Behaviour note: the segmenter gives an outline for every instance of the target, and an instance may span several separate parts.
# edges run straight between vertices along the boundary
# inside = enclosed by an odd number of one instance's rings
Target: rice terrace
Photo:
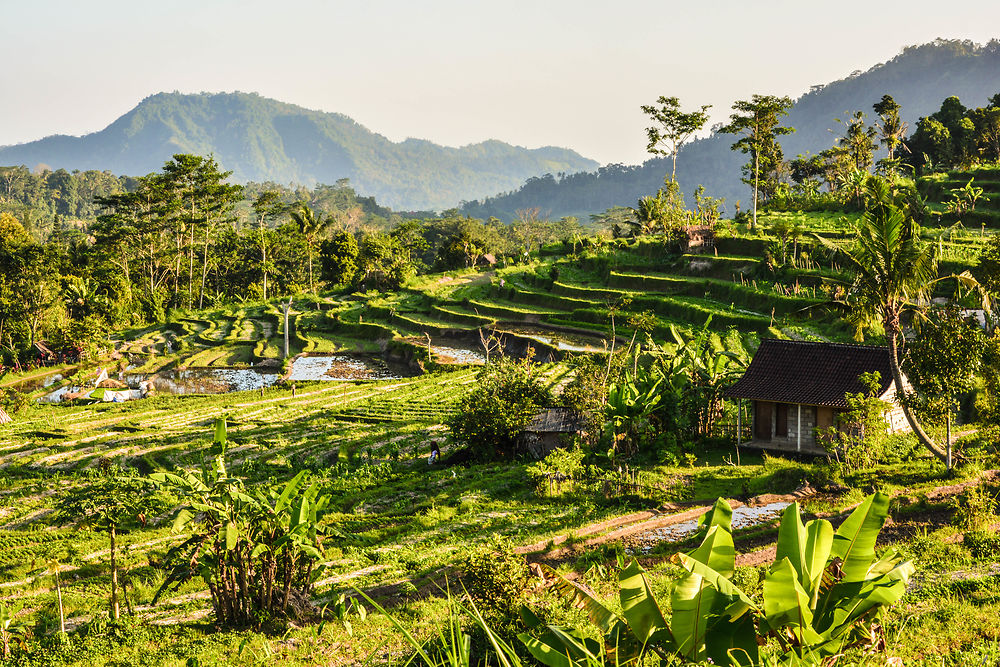
[[[246,93],[156,93],[101,132],[0,145],[0,646],[1,665],[385,665],[850,667],[1000,665],[1000,76],[1000,43],[940,39],[797,97],[752,93],[718,113],[655,92],[640,106],[642,165],[604,164],[552,145],[532,150],[494,140],[453,148],[422,140],[392,141],[349,119]]]

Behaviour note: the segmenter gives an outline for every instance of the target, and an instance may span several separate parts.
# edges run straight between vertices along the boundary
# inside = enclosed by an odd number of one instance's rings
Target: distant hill
[[[0,165],[47,165],[52,168],[107,170],[118,174],[143,175],[157,170],[176,152],[212,155],[240,181],[295,183],[310,186],[349,178],[356,190],[398,210],[445,209],[460,202],[515,188],[529,178],[546,173],[570,173],[595,168],[599,164],[571,150],[554,147],[528,149],[493,140],[454,149],[414,138],[395,143],[341,114],[316,111],[251,94],[237,92],[213,94],[160,93],[149,97],[103,130],[80,137],[58,135],[23,144],[0,148]]]
[[[928,44],[908,47],[892,60],[834,82],[814,87],[800,98],[782,124],[796,128],[796,133],[781,138],[786,160],[807,152],[816,153],[831,146],[844,128],[833,119],[844,118],[856,109],[866,112],[870,123],[875,116],[871,106],[888,92],[902,107],[902,114],[912,133],[918,118],[937,111],[946,96],[957,95],[967,107],[983,106],[989,97],[1000,92],[1000,41],[995,40],[983,46],[967,41],[938,40]],[[618,205],[634,206],[638,197],[656,192],[670,166],[665,159],[655,159],[636,166],[609,165],[597,171],[570,175],[560,179],[545,175],[529,180],[520,189],[466,205],[463,211],[482,218],[491,215],[510,220],[518,209],[538,207],[549,216],[577,215],[581,217]],[[678,182],[689,197],[698,184],[704,184],[709,195],[726,197],[726,212],[731,216],[739,199],[746,210],[751,191],[740,182],[740,169],[746,157],[729,149],[735,138],[731,135],[715,135],[686,145],[678,157]],[[693,106],[698,100],[684,100]]]

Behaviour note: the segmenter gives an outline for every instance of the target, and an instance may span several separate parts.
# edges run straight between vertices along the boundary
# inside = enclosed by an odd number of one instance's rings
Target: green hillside
[[[414,138],[395,143],[343,115],[311,110],[256,95],[236,92],[213,94],[160,93],[149,97],[103,130],[83,137],[54,136],[28,143],[0,148],[0,164],[34,166],[41,163],[55,169],[104,170],[137,176],[154,171],[175,153],[212,154],[240,182],[253,181],[313,185],[348,178],[359,191],[397,209],[422,210],[451,208],[463,200],[476,198],[516,187],[530,177],[546,173],[573,172],[594,168],[596,163],[570,150],[554,147],[529,149],[491,140],[454,149]]]
[[[587,594],[609,606],[617,601],[622,565],[637,557],[665,610],[681,571],[670,557],[698,545],[694,521],[723,497],[735,507],[728,549],[737,553],[730,577],[756,603],[767,596],[782,538],[777,518],[795,500],[807,516],[851,528],[849,513],[873,491],[889,521],[875,517],[861,539],[889,559],[897,552],[916,567],[875,626],[876,639],[864,636],[844,651],[851,665],[895,655],[914,665],[992,664],[1000,618],[995,563],[996,446],[989,425],[963,423],[958,445],[965,463],[952,475],[908,438],[891,439],[877,463],[865,464],[775,456],[733,448],[740,423],[730,400],[713,434],[682,444],[683,456],[612,455],[578,437],[579,448],[536,463],[526,458],[426,464],[432,445],[449,457],[461,451],[447,424],[482,382],[481,358],[450,359],[457,346],[475,348],[483,335],[499,337],[510,356],[534,355],[537,381],[561,400],[592,359],[603,370],[614,327],[619,358],[640,325],[669,356],[675,331],[685,337],[707,325],[719,340],[752,348],[762,336],[848,341],[854,333],[827,304],[829,281],[845,274],[812,235],[843,244],[850,234],[842,213],[771,212],[761,216],[759,233],[724,222],[712,251],[683,254],[660,238],[571,240],[547,245],[526,261],[416,276],[394,292],[330,290],[319,295],[259,302],[246,300],[198,311],[173,310],[168,321],[111,334],[115,353],[86,362],[0,376],[0,389],[17,387],[35,398],[93,383],[100,366],[114,377],[245,372],[271,378],[268,386],[226,391],[194,384],[181,396],[164,391],[118,404],[96,393],[58,402],[28,404],[0,429],[0,612],[11,609],[13,665],[226,664],[257,666],[279,656],[284,665],[400,664],[413,653],[399,627],[436,647],[433,631],[459,616],[448,595],[485,606],[486,625],[514,644],[522,627],[521,604],[552,623],[594,631],[553,573],[586,585]],[[254,495],[301,478],[323,496],[322,570],[299,605],[317,615],[308,623],[273,618],[280,631],[215,627],[212,590],[196,575],[163,590],[170,551],[206,524],[180,528],[166,508],[117,535],[122,621],[107,620],[110,579],[108,535],[61,513],[67,501],[87,500],[119,465],[145,478],[218,467],[222,450],[230,477]],[[397,362],[390,377],[295,380],[296,365],[334,355]],[[939,244],[942,274],[972,268],[985,239],[980,231],[927,227],[924,239]],[[797,248],[773,233],[784,226],[804,231]],[[228,420],[227,443],[223,449],[213,426],[220,417]],[[203,511],[219,500],[219,482],[198,508]],[[781,642],[762,635],[763,650],[779,653]],[[563,475],[574,455],[587,464]],[[395,622],[359,594],[387,607]],[[60,640],[60,613],[68,634]]]
[[[805,153],[816,154],[829,147],[844,128],[835,119],[844,119],[859,109],[867,114],[869,122],[875,119],[871,106],[888,93],[901,105],[901,115],[912,133],[919,118],[936,112],[946,97],[955,95],[971,108],[982,105],[1000,90],[1000,42],[978,45],[968,41],[942,40],[906,48],[897,57],[833,82],[817,85],[798,98],[782,124],[797,131],[780,139],[786,160]],[[607,165],[596,171],[555,177],[551,174],[525,182],[519,189],[467,204],[463,210],[473,216],[512,219],[517,209],[539,207],[553,216],[574,215],[581,217],[618,205],[633,206],[639,197],[655,191],[671,168],[668,159],[656,158],[639,165]],[[701,183],[710,195],[725,197],[728,216],[734,214],[736,201],[742,201],[744,211],[750,198],[750,189],[739,181],[744,156],[729,149],[736,137],[715,134],[684,146],[677,159],[677,179],[688,198]],[[684,100],[693,105],[698,100]]]

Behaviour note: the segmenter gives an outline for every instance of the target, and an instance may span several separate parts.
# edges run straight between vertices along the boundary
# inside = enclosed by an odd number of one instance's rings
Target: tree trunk
[[[886,323],[885,328],[889,346],[890,356],[890,363],[896,394],[908,423],[922,445],[942,462],[947,462],[948,457],[946,452],[942,451],[923,429],[910,408],[902,399],[905,393],[899,363],[897,342],[898,328]]]
[[[948,472],[952,470],[952,447],[951,424],[951,406],[949,405],[947,413],[946,424],[946,453],[947,457],[946,464]]]
[[[263,217],[260,222],[261,248],[262,263],[261,266],[263,277],[263,300],[267,301],[267,274],[266,263],[267,261],[264,222],[263,224]]]
[[[194,225],[192,221],[190,232],[189,249],[189,271],[188,294],[188,306],[189,308],[193,306],[193,272],[194,260],[193,256],[194,250]]]
[[[757,221],[758,192],[759,190],[759,150],[755,148],[754,151],[754,176],[753,199],[753,210],[751,226],[751,232],[756,231]]]
[[[315,293],[313,284],[312,247],[311,243],[307,243],[307,250],[308,272],[310,288],[310,293]]]
[[[209,245],[209,227],[206,223],[203,252],[203,261],[201,281],[199,301],[199,309],[203,308],[203,302],[207,273],[207,257]]]
[[[110,610],[111,620],[118,621],[120,616],[118,594],[118,572],[116,554],[116,531],[114,526],[111,526],[110,533],[110,539],[111,543],[110,552],[111,580],[111,591]]]
[[[284,308],[284,358],[289,357],[289,313],[292,303],[292,297],[290,297]]]

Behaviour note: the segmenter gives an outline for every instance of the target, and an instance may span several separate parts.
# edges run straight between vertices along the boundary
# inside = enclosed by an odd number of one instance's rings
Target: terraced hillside
[[[959,222],[966,228],[974,230],[983,228],[994,229],[1000,228],[1000,168],[992,165],[968,170],[939,173],[921,177],[917,183],[919,191],[928,201],[934,214],[941,216],[942,220],[948,224]],[[948,209],[947,203],[957,198],[967,198],[965,191],[967,186],[972,189],[982,189],[973,203],[973,210],[964,210],[959,213],[945,213]]]
[[[111,658],[99,627],[110,585],[107,538],[55,513],[59,498],[87,491],[97,471],[115,463],[144,473],[202,468],[215,454],[210,426],[222,415],[229,421],[228,469],[253,488],[281,484],[303,470],[334,499],[328,522],[335,530],[324,547],[332,566],[317,584],[315,603],[333,607],[356,586],[410,619],[422,637],[448,612],[440,592],[456,581],[469,554],[505,549],[584,581],[602,596],[612,595],[619,553],[640,555],[660,588],[674,575],[666,559],[690,538],[685,528],[719,496],[736,497],[758,521],[736,531],[740,573],[751,586],[776,553],[775,507],[798,497],[811,513],[838,518],[872,488],[894,495],[894,522],[882,541],[918,559],[917,584],[884,622],[888,632],[917,627],[925,643],[903,654],[909,664],[937,664],[957,650],[989,652],[1000,614],[990,552],[965,541],[954,499],[968,488],[997,482],[995,447],[970,430],[962,447],[974,462],[957,479],[943,479],[941,468],[917,449],[875,468],[845,472],[822,461],[793,461],[746,453],[734,464],[730,442],[702,444],[682,466],[648,462],[639,471],[599,453],[581,479],[554,483],[525,461],[440,467],[425,463],[433,442],[451,453],[445,421],[476,380],[475,357],[499,341],[510,355],[535,354],[549,388],[560,389],[572,376],[571,356],[624,346],[645,330],[657,341],[669,340],[670,328],[735,328],[744,334],[841,340],[854,335],[827,306],[831,281],[842,277],[841,267],[814,242],[817,234],[841,244],[849,237],[840,215],[789,213],[763,215],[760,234],[721,235],[714,250],[677,255],[658,241],[600,241],[550,246],[528,263],[422,276],[395,293],[336,293],[293,299],[286,328],[279,302],[175,313],[167,324],[116,334],[114,356],[59,371],[68,377],[43,388],[44,372],[31,376],[24,387],[36,397],[90,378],[103,365],[112,377],[149,376],[187,369],[248,370],[291,379],[260,389],[213,394],[159,395],[118,404],[87,399],[31,405],[0,429],[0,602],[25,606],[18,615],[67,664],[261,664],[260,656],[279,656],[290,665],[404,661],[409,654],[387,618],[345,605],[343,618],[321,626],[292,629],[280,640],[262,634],[213,632],[199,622],[212,618],[208,592],[197,577],[152,603],[165,575],[159,566],[167,549],[185,537],[171,530],[171,513],[149,518],[148,525],[120,537],[126,605],[139,621],[134,639],[116,644]],[[408,376],[374,381],[308,382],[292,380],[298,359],[349,354],[405,364]],[[927,238],[940,245],[944,273],[970,268],[984,237],[977,232],[927,230]],[[62,604],[71,629],[99,620],[62,650],[55,645],[59,596],[53,578],[60,570]],[[936,597],[968,594],[975,599],[948,603],[947,614],[976,615],[976,626],[959,631],[948,626]],[[799,226],[797,242],[774,230]],[[26,378],[4,377],[10,387]]]

